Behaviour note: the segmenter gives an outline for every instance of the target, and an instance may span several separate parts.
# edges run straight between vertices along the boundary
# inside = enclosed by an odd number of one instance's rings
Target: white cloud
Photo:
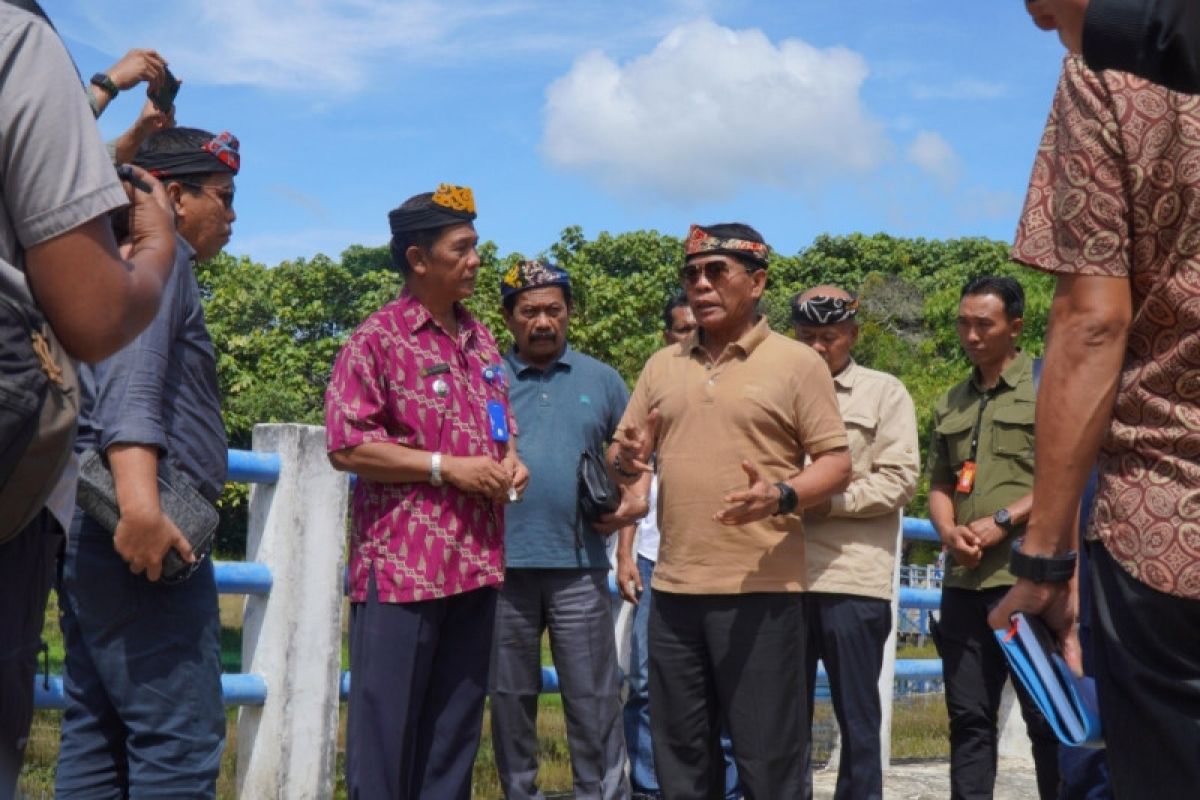
[[[920,131],[908,148],[907,157],[909,161],[936,179],[942,188],[948,191],[954,188],[961,178],[963,167],[961,158],[950,144],[940,134],[930,131]]]
[[[431,0],[242,0],[217,4],[200,0],[179,0],[141,8],[129,18],[111,14],[104,4],[86,5],[78,9],[82,22],[67,18],[66,34],[106,52],[122,53],[130,40],[151,44],[170,59],[173,70],[191,82],[224,85],[253,85],[273,89],[302,90],[334,95],[358,91],[377,73],[379,59],[433,62],[454,57],[446,43],[471,27],[483,28],[496,19],[517,15],[524,7],[509,3],[459,3],[443,5]]]
[[[753,184],[816,187],[829,179],[872,172],[891,152],[882,124],[867,110],[858,93],[868,71],[863,57],[845,48],[817,49],[796,38],[773,43],[760,31],[726,29],[705,18],[676,27],[649,52],[622,65],[598,50],[584,55],[546,90],[542,152],[552,164],[593,177],[621,192],[645,192],[679,201],[717,200]]]

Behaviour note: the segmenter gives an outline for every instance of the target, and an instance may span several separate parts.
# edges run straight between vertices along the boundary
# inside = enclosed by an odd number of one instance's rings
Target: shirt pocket
[[[993,415],[992,451],[995,455],[1006,458],[1025,458],[1032,459],[1034,450],[1034,425],[1035,403],[1026,401],[1016,401],[996,408]]]
[[[935,431],[946,443],[946,450],[950,468],[956,471],[966,461],[971,460],[971,443],[972,435],[978,416],[978,409],[974,408],[950,414],[937,424]]]
[[[845,414],[843,418],[846,429],[852,461],[853,475],[857,477],[870,474],[873,460],[872,450],[875,440],[878,423],[877,419],[858,412],[850,411]]]

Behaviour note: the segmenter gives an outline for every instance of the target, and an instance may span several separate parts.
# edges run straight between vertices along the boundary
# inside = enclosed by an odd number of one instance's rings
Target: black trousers
[[[684,595],[654,590],[649,625],[651,730],[660,787],[665,800],[719,800],[725,793],[725,768],[720,742],[722,722],[728,729],[744,795],[749,800],[772,800],[801,797],[804,785],[802,761],[807,739],[806,691],[803,678],[805,629],[803,596],[797,593],[763,593],[736,595]]]
[[[949,715],[951,755],[951,797],[966,800],[992,797],[997,767],[998,745],[998,712],[1003,688],[1010,675],[1006,660],[987,622],[988,614],[1008,590],[1008,586],[979,590],[943,588],[940,615],[935,632],[935,641],[943,663],[946,701]],[[1058,794],[1058,741],[1052,730],[1019,682],[1013,679],[1014,685],[1031,740],[1040,798],[1051,800]]]
[[[806,649],[806,683],[808,690],[808,746],[805,750],[804,766],[807,798],[812,798],[811,741],[817,662],[823,660],[828,676],[833,707],[839,725],[842,744],[834,800],[879,800],[883,792],[880,732],[882,713],[878,686],[886,642],[892,626],[891,604],[887,600],[844,594],[811,592],[806,595],[807,640]]]
[[[1092,542],[1089,547],[1093,597],[1092,622],[1093,659],[1112,788],[1117,798],[1150,798],[1154,800],[1193,797],[1200,795],[1200,602],[1160,593],[1137,580],[1116,563],[1102,544]]]
[[[62,541],[62,529],[52,515],[44,510],[14,538],[0,546],[0,800],[14,796],[33,715],[34,682],[48,596],[55,575],[56,555]]]
[[[347,729],[347,783],[350,800],[470,800],[473,765],[481,736],[497,591],[489,587],[435,600],[395,604],[378,602],[373,577],[366,603],[352,603],[350,630],[351,677]]]

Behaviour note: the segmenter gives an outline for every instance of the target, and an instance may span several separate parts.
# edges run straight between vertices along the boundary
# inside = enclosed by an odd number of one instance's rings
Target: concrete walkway
[[[920,761],[904,763],[894,761],[884,777],[884,797],[888,800],[943,800],[950,796],[949,783],[949,764],[944,761]],[[995,800],[1026,800],[1037,797],[1036,781],[1032,761],[1025,759],[1003,759],[999,762],[997,779],[994,796]],[[818,771],[814,776],[814,800],[828,800],[833,797],[836,780],[836,768]]]

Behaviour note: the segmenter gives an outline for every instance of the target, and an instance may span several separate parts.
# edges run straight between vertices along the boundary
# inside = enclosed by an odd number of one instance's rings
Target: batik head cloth
[[[472,191],[469,187],[463,187],[442,183],[435,192],[422,193],[408,199],[399,207],[389,212],[389,224],[393,236],[414,231],[438,228],[473,221],[476,217],[476,208]]]
[[[801,303],[798,296],[792,305],[792,319],[794,324],[818,326],[831,325],[854,319],[859,309],[858,298],[845,298],[816,295]]]
[[[508,298],[526,290],[551,286],[560,286],[569,291],[570,281],[568,272],[549,262],[535,259],[514,264],[503,276],[500,287],[502,298]]]
[[[226,131],[214,137],[198,148],[181,151],[139,152],[132,162],[161,179],[217,173],[230,173],[236,175],[240,168],[239,141],[234,135]]]
[[[711,234],[701,226],[692,224],[685,245],[685,257],[710,254],[725,254],[752,260],[764,267],[768,265],[769,247],[764,243],[730,237],[719,237]]]

